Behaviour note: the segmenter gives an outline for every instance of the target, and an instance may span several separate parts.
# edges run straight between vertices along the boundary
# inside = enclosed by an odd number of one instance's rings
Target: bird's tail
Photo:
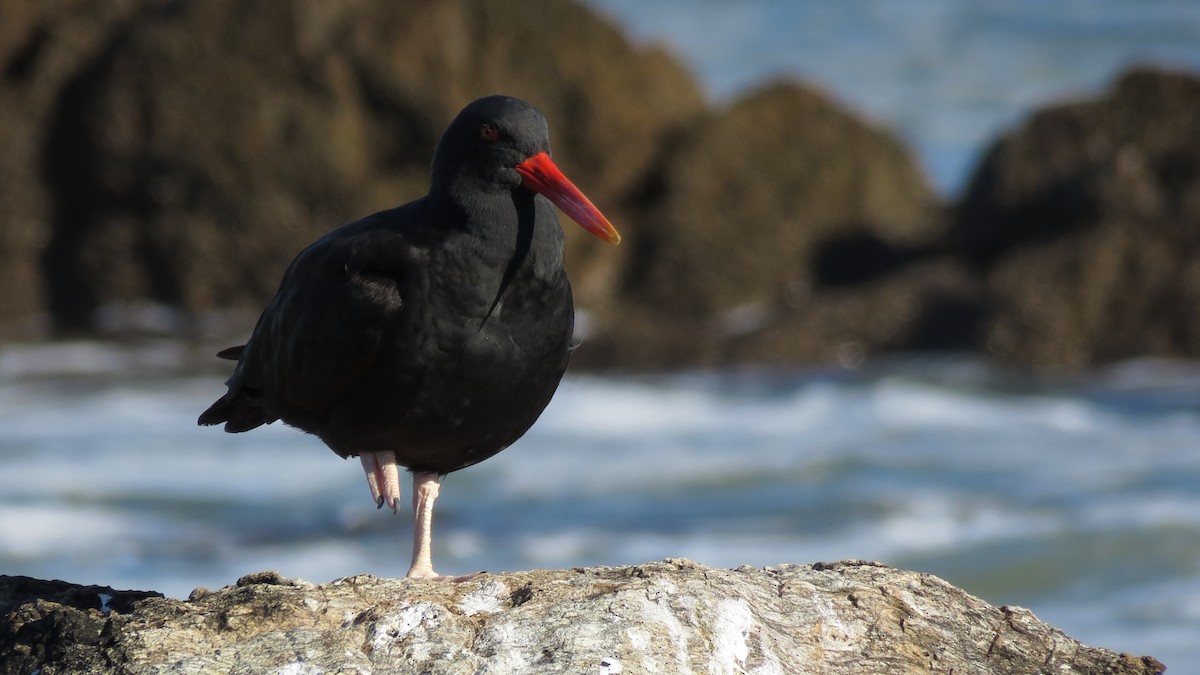
[[[231,433],[245,432],[274,421],[274,419],[267,415],[252,397],[246,395],[241,387],[231,386],[230,390],[200,415],[197,421],[199,425],[208,426],[224,424],[224,431]],[[245,345],[224,349],[216,355],[220,358],[231,360],[240,360]]]
[[[224,431],[231,433],[236,433],[248,431],[273,421],[260,407],[248,404],[231,392],[216,401],[200,415],[197,421],[199,425],[208,426],[224,424]]]

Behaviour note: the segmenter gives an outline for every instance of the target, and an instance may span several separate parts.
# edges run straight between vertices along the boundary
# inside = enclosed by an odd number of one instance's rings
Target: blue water
[[[1120,70],[1137,63],[1156,63],[1200,72],[1200,2],[1187,0],[588,0],[589,4],[620,22],[638,42],[666,43],[696,75],[715,101],[726,101],[774,77],[792,77],[815,83],[846,104],[898,133],[914,149],[935,186],[945,195],[955,195],[965,184],[982,150],[998,133],[1018,123],[1037,105],[1102,91]]]
[[[446,478],[435,525],[435,561],[442,573],[634,563],[682,555],[717,567],[864,558],[937,574],[994,603],[1023,605],[1086,643],[1159,657],[1176,673],[1200,672],[1200,371],[1200,364],[1139,361],[1077,378],[1033,378],[968,360],[929,358],[868,366],[854,371],[698,373],[650,377],[571,376],[536,427],[521,442],[490,461]],[[85,343],[5,348],[0,354],[0,572],[144,589],[184,598],[195,586],[221,587],[252,571],[268,569],[318,582],[363,572],[395,576],[407,570],[411,511],[396,516],[374,509],[357,463],[340,460],[314,438],[278,425],[235,436],[193,424],[198,413],[224,389],[204,350],[165,341],[132,348]]]

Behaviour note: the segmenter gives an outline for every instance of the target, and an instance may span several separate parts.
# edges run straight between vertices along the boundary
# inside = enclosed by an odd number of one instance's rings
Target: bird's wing
[[[306,419],[318,424],[336,402],[345,396],[375,363],[401,317],[405,303],[400,291],[414,263],[413,249],[401,231],[389,226],[388,211],[333,230],[301,252],[288,268],[277,294],[262,314],[249,341],[238,354],[240,362],[228,383],[230,392],[215,407],[225,401],[225,421],[209,415],[210,423],[226,422],[228,431],[239,431],[281,418],[304,428]]]

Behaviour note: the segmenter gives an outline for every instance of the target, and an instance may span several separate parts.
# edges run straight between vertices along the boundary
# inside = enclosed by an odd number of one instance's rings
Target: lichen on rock
[[[1165,670],[1158,661],[1083,645],[1019,607],[994,607],[935,577],[862,561],[716,570],[681,558],[643,565],[486,574],[461,584],[354,576],[319,585],[266,573],[243,578],[235,585],[180,601],[146,593],[104,590],[113,609],[102,613],[95,588],[0,576],[0,659],[4,673],[112,672],[116,673],[419,672],[430,675],[623,673],[803,674],[944,672],[967,673],[1102,673],[1147,675]]]

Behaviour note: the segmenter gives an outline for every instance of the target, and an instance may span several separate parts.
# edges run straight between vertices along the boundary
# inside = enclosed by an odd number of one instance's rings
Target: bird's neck
[[[542,297],[548,288],[568,289],[562,258],[562,231],[558,224],[555,207],[545,198],[525,189],[511,190],[451,192],[438,194],[431,191],[429,198],[447,245],[442,248],[443,254],[470,261],[469,267],[475,269],[474,282],[469,293],[481,301],[480,328],[510,304],[508,298]],[[516,307],[527,306],[528,298],[516,300]]]
[[[476,255],[489,265],[507,269],[509,275],[521,268],[532,266],[537,276],[551,276],[562,272],[562,235],[554,207],[545,199],[526,189],[517,189],[471,189],[431,192],[429,198],[441,222],[440,226],[464,235]]]

